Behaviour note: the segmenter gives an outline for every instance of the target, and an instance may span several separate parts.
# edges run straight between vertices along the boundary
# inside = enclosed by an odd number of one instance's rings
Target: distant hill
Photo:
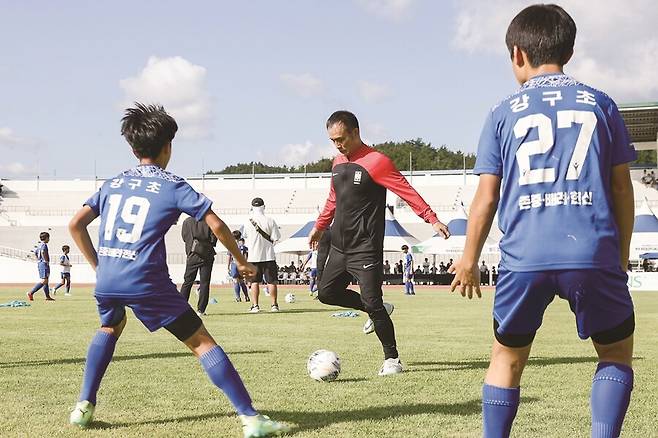
[[[402,142],[387,142],[375,145],[374,148],[391,158],[399,170],[409,170],[409,157],[411,152],[413,170],[436,170],[459,169],[463,167],[464,154],[460,151],[452,151],[444,145],[437,148],[419,138]],[[232,164],[219,171],[209,171],[208,174],[251,174],[252,170],[260,174],[283,173],[299,173],[304,172],[305,165],[293,166],[273,166],[258,162]],[[331,158],[324,158],[317,161],[305,164],[307,173],[330,172],[332,162]],[[466,168],[473,168],[475,161],[475,154],[466,154]]]

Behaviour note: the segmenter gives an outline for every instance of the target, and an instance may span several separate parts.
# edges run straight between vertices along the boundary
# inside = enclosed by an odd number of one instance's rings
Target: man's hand
[[[324,231],[322,230],[318,230],[317,228],[313,227],[308,237],[309,241],[309,247],[314,250],[316,250],[318,246],[318,244],[324,233]]]
[[[438,221],[432,225],[433,228],[436,233],[443,236],[444,239],[448,239],[450,236],[450,232],[447,226],[448,225],[446,225],[439,221]]]
[[[237,269],[241,276],[247,280],[252,278],[256,276],[257,272],[257,268],[252,264],[247,262],[245,265],[237,264]]]
[[[455,276],[451,284],[451,292],[454,292],[457,287],[460,286],[460,292],[463,297],[469,296],[467,298],[472,299],[474,290],[478,297],[481,298],[480,281],[480,272],[477,263],[467,264],[460,259],[453,264],[449,269],[449,273],[454,273]]]

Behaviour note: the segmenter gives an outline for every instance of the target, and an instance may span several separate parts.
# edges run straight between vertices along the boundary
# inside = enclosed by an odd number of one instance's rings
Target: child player
[[[576,32],[575,22],[561,7],[554,5],[532,5],[523,10],[511,21],[506,36],[513,71],[522,88],[492,109],[486,119],[480,140],[474,173],[480,175],[479,185],[471,207],[463,258],[450,270],[456,274],[451,287],[472,298],[473,288],[480,297],[478,259],[498,206],[500,229],[505,233],[500,243],[501,259],[493,309],[494,343],[483,390],[484,437],[508,437],[519,404],[521,376],[545,310],[556,295],[568,301],[575,316],[578,335],[582,339],[591,338],[599,360],[594,374],[591,392],[591,437],[618,437],[629,404],[633,381],[632,359],[634,323],[634,311],[625,273],[634,218],[634,199],[628,163],[635,160],[636,154],[616,105],[607,95],[564,74],[563,67],[572,56]]]
[[[229,265],[229,274],[232,278],[234,289],[234,293],[236,302],[242,302],[240,292],[244,294],[246,303],[250,301],[247,286],[238,269],[233,256],[229,253],[228,267]],[[244,241],[239,230],[234,230],[232,234],[238,245],[238,248],[243,256],[247,259],[248,253],[248,248],[245,246]]]
[[[257,270],[241,254],[230,231],[211,209],[211,201],[197,192],[183,179],[165,170],[172,154],[172,143],[178,124],[160,106],[139,104],[127,110],[122,121],[121,131],[139,161],[139,165],[123,172],[103,185],[74,217],[69,226],[72,237],[96,272],[97,279],[95,293],[101,324],[89,346],[80,397],[70,416],[70,423],[84,428],[91,423],[97,402],[97,392],[104,374],[112,358],[116,343],[126,324],[126,307],[130,307],[137,318],[151,331],[165,328],[188,347],[199,360],[212,383],[225,393],[240,417],[245,437],[261,437],[285,431],[288,427],[259,414],[253,407],[251,399],[240,377],[227,356],[207,331],[199,317],[172,283],[167,270],[164,236],[182,212],[205,222],[234,258],[239,272],[243,275],[253,276]],[[87,227],[97,216],[101,217],[98,252],[93,246]]]
[[[54,287],[53,293],[56,294],[57,290],[62,286],[66,286],[65,296],[70,296],[70,290],[71,284],[70,275],[71,265],[70,260],[68,254],[71,248],[67,245],[63,245],[62,250],[63,254],[60,256],[59,263],[62,267],[61,278],[61,283]]]
[[[33,294],[43,288],[46,297],[45,301],[54,301],[54,299],[50,297],[48,283],[50,271],[50,258],[47,243],[49,242],[50,236],[48,232],[40,232],[40,242],[34,251],[34,253],[37,259],[39,277],[41,281],[36,284],[35,285],[32,290],[27,293],[27,296],[30,301],[33,301]]]
[[[302,274],[305,270],[308,263],[310,268],[309,279],[309,293],[312,298],[317,291],[318,263],[318,252],[317,248],[309,251],[306,259],[298,271]]]
[[[401,249],[405,255],[404,256],[403,281],[405,288],[405,295],[415,295],[413,280],[414,273],[413,262],[413,256],[409,251],[409,247],[406,245],[402,245]]]

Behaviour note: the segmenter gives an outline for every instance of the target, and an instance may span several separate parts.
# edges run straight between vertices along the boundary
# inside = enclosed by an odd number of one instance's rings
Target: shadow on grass
[[[432,371],[455,370],[487,369],[489,365],[489,360],[476,360],[450,361],[429,361],[409,362],[408,366],[420,367],[416,369],[409,369],[408,372]],[[579,363],[590,363],[594,364],[598,362],[598,358],[594,356],[579,356],[577,357],[531,357],[528,361],[527,366],[544,366]],[[641,360],[643,357],[635,357],[634,360]],[[424,368],[426,367],[434,367],[432,368]]]
[[[259,314],[288,314],[311,313],[333,313],[331,309],[297,309],[285,308],[277,312],[270,312],[268,307],[262,306]],[[239,312],[213,313],[206,316],[204,318],[212,317],[235,316],[243,316],[250,313],[247,309],[243,312]]]
[[[85,357],[80,358],[68,358],[41,360],[35,360],[8,362],[0,362],[0,369],[7,368],[59,365],[74,364],[84,364],[86,359]],[[184,357],[193,357],[192,353],[188,352],[168,352],[164,353],[151,353],[134,355],[114,356],[112,362],[134,360],[162,359]],[[241,351],[227,352],[227,355],[260,354],[270,353],[273,351],[267,350],[253,350],[249,351]]]
[[[427,414],[437,414],[461,416],[470,415],[478,415],[481,411],[481,404],[479,398],[461,403],[423,403],[373,407],[357,409],[330,411],[317,411],[313,412],[303,411],[296,412],[290,411],[268,410],[264,412],[275,420],[290,423],[293,427],[291,434],[323,428],[337,423],[352,422],[389,420],[404,416],[409,416]],[[172,423],[191,422],[210,419],[222,418],[230,415],[222,413],[208,413],[199,415],[149,420],[138,422],[129,422],[109,423],[95,420],[88,429],[108,430],[141,425],[156,425]],[[524,401],[532,401],[532,399],[524,399]]]
[[[209,413],[204,414],[174,418],[157,419],[135,422],[124,422],[110,423],[96,420],[86,429],[103,430],[107,430],[144,425],[157,425],[181,422],[192,422],[225,417],[230,415],[228,414],[220,413]],[[238,427],[237,422],[235,427]],[[230,414],[232,416],[235,414]]]
[[[421,403],[371,407],[360,409],[314,412],[303,411],[297,412],[289,411],[267,410],[265,413],[274,419],[296,425],[292,429],[291,434],[323,428],[337,423],[390,420],[400,417],[427,414],[436,414],[462,416],[479,414],[481,410],[481,403],[479,398],[461,403]]]

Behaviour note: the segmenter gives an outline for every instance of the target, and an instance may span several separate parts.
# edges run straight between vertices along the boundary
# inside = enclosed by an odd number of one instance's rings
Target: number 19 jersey
[[[213,203],[203,195],[198,193],[183,179],[154,165],[141,165],[123,172],[115,178],[107,181],[85,204],[94,210],[100,217],[96,295],[114,297],[142,297],[177,290],[169,276],[164,238],[165,234],[183,212],[201,221]]]
[[[487,118],[480,138],[474,173],[502,176],[499,210],[499,227],[504,235],[500,243],[502,267],[510,271],[534,271],[615,267],[619,265],[619,236],[613,214],[610,183],[613,166],[636,160],[636,154],[616,105],[610,97],[563,74],[549,74],[535,77],[526,82],[519,91],[494,107]]]

